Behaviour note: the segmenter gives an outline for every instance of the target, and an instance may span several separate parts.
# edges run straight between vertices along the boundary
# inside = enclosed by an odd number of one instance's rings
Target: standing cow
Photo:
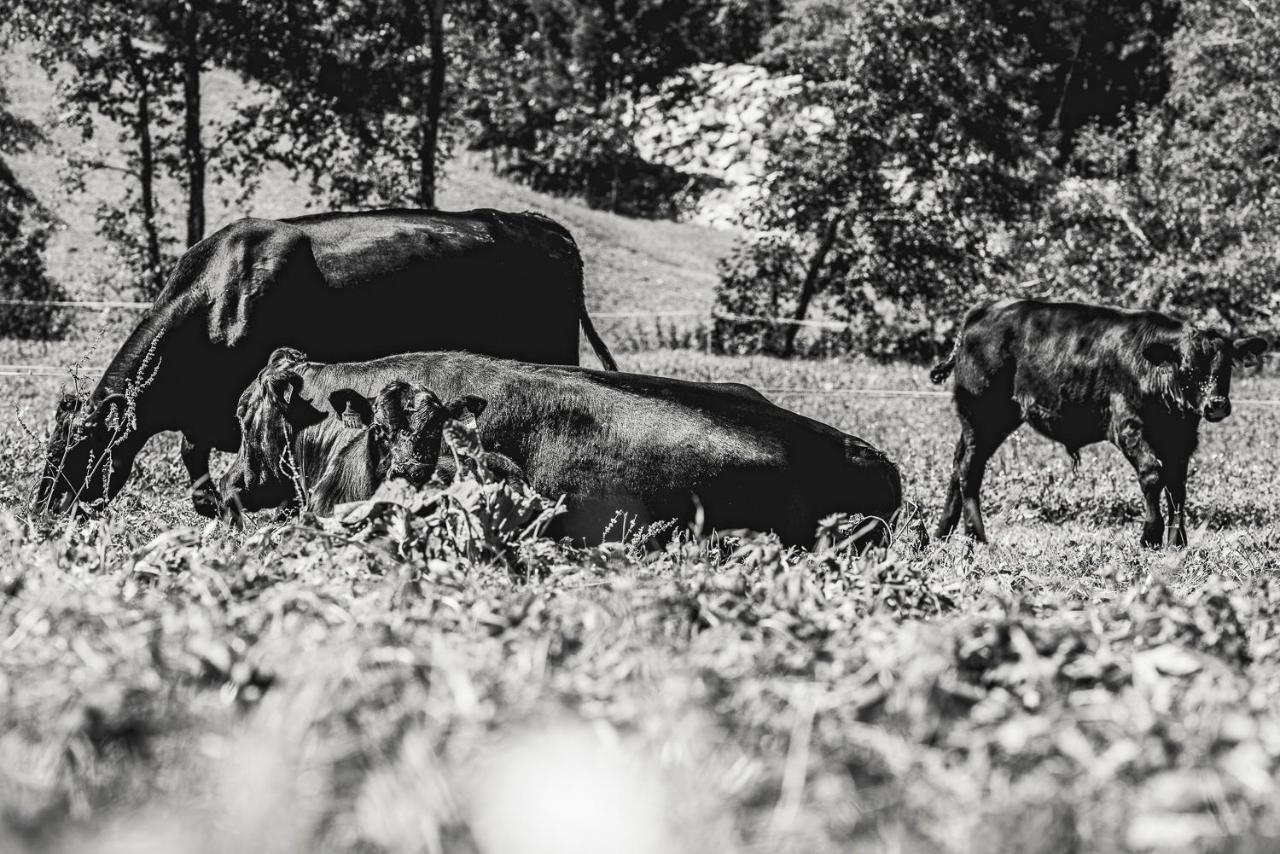
[[[87,502],[114,497],[129,477],[134,459],[148,438],[167,429],[183,433],[183,460],[193,483],[193,500],[199,513],[214,516],[219,503],[208,476],[210,450],[236,451],[241,438],[234,412],[239,395],[277,346],[296,346],[327,360],[355,360],[426,349],[458,349],[551,364],[577,365],[579,324],[606,369],[617,367],[594,329],[584,306],[582,260],[571,234],[556,222],[536,214],[480,210],[458,213],[388,210],[318,215],[276,221],[240,219],[191,248],[179,261],[162,293],[110,363],[84,408],[70,395],[60,403],[44,469],[33,498],[33,511],[64,510],[77,499]]]
[[[1125,310],[1087,304],[1030,300],[1006,300],[974,308],[967,316],[950,357],[931,371],[932,382],[939,383],[955,372],[953,399],[961,427],[948,494],[936,535],[948,537],[964,511],[966,530],[982,543],[986,539],[979,501],[985,465],[1002,442],[1024,422],[1064,446],[1075,460],[1081,447],[1106,440],[1116,445],[1135,468],[1146,506],[1142,544],[1160,546],[1165,529],[1159,499],[1165,491],[1171,516],[1170,542],[1185,545],[1184,513],[1189,459],[1196,448],[1201,417],[1215,423],[1229,416],[1231,369],[1236,359],[1255,360],[1268,348],[1265,339],[1255,337],[1232,339],[1156,312]]]
[[[744,386],[513,362],[464,353],[420,353],[347,364],[320,364],[287,350],[275,353],[257,382],[259,386],[297,384],[297,400],[323,401],[338,388],[369,395],[394,379],[423,385],[446,400],[472,395],[488,402],[477,422],[482,445],[508,459],[536,490],[550,496],[565,496],[567,513],[554,522],[551,534],[597,543],[619,510],[638,526],[672,520],[685,525],[700,518],[707,529],[773,530],[788,544],[812,546],[820,519],[835,513],[861,514],[887,520],[900,508],[901,486],[898,468],[869,443],[776,406]],[[292,489],[275,462],[280,438],[264,437],[252,423],[261,419],[250,388],[243,411],[245,444],[222,483],[227,504],[261,508],[279,503]]]

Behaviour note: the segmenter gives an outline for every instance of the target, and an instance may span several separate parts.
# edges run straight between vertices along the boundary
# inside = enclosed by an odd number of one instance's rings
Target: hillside
[[[630,219],[534,191],[495,176],[482,156],[465,154],[446,164],[440,205],[447,210],[480,207],[541,211],[559,220],[575,233],[586,262],[588,305],[598,311],[664,311],[709,308],[716,275],[716,261],[731,248],[732,234],[695,225]],[[49,140],[39,151],[11,158],[18,175],[64,225],[48,250],[50,273],[79,298],[133,298],[127,279],[112,278],[114,264],[109,247],[96,231],[94,213],[102,203],[118,198],[125,189],[117,129],[105,121],[99,122],[91,139],[84,139],[78,130],[62,125],[51,110],[56,86],[26,53],[19,51],[0,58],[3,69],[8,75],[14,111],[44,127]],[[221,184],[212,168],[207,192],[210,232],[239,216],[278,217],[317,208],[305,183],[276,167],[267,171],[260,185],[244,204],[237,203],[235,188]],[[217,72],[207,75],[204,96],[209,128],[215,126],[231,104],[253,95],[233,74]],[[73,158],[106,164],[88,175],[83,192],[68,192],[61,178]],[[176,186],[161,187],[161,216],[176,224],[182,216]]]

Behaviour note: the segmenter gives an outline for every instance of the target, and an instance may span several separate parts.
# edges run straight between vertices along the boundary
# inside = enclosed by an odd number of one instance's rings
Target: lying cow
[[[287,351],[275,353],[264,375],[269,383],[288,373],[301,377],[301,397],[319,402],[341,387],[366,393],[398,378],[431,388],[446,399],[473,394],[489,401],[477,423],[483,445],[513,461],[535,489],[548,496],[565,496],[567,512],[556,520],[550,534],[598,543],[619,510],[638,526],[670,520],[689,525],[701,517],[706,529],[774,530],[787,544],[812,546],[820,519],[834,513],[862,514],[887,520],[900,508],[901,488],[898,468],[879,451],[862,440],[776,406],[746,387],[563,367],[539,366],[463,353],[422,353],[347,364],[315,364]],[[280,501],[289,485],[269,463],[273,448],[261,454],[249,445],[253,431],[246,429],[246,446],[223,484],[224,500],[262,508]]]
[[[1172,520],[1168,538],[1172,544],[1185,544],[1184,514],[1188,463],[1197,444],[1200,419],[1219,422],[1232,412],[1229,397],[1232,364],[1238,359],[1255,360],[1268,348],[1265,339],[1255,337],[1232,339],[1156,312],[1123,310],[1093,305],[1022,300],[1006,300],[973,308],[966,318],[950,357],[931,371],[932,381],[940,384],[954,371],[954,402],[961,425],[949,490],[936,535],[946,537],[954,530],[963,510],[967,531],[980,541],[986,541],[979,496],[985,465],[1003,441],[1024,422],[1065,447],[1074,460],[1083,446],[1106,440],[1116,445],[1135,468],[1146,505],[1142,544],[1158,546],[1165,532],[1159,497],[1165,491]]]
[[[275,221],[247,219],[233,223],[186,251],[151,308],[112,360],[84,407],[72,396],[60,402],[43,472],[32,501],[32,512],[63,511],[77,499],[86,503],[114,496],[128,480],[137,453],[153,434],[171,429],[183,433],[182,458],[192,480],[195,508],[207,516],[217,511],[217,495],[207,480],[211,449],[234,452],[241,443],[235,412],[238,396],[277,346],[297,346],[326,359],[355,360],[427,349],[457,349],[554,364],[578,364],[579,324],[606,369],[617,367],[585,312],[581,256],[569,231],[544,216],[484,210],[457,213],[393,210],[316,215]]]

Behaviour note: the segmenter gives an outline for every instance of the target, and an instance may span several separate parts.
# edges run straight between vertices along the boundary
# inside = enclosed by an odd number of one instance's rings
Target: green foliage
[[[1037,72],[1031,82],[1030,96],[1038,117],[1038,127],[1055,146],[1058,164],[1065,164],[1074,152],[1077,134],[1093,125],[1116,126],[1130,119],[1139,109],[1160,103],[1168,88],[1169,64],[1167,47],[1180,5],[1176,0],[1140,0],[1136,2],[1095,2],[1091,0],[1045,0],[1041,2],[1011,2],[996,11],[1006,28],[1024,39],[1028,62]]]
[[[1083,177],[1060,191],[1045,220],[1029,226],[1027,269],[1043,278],[1046,290],[1171,310],[1238,330],[1254,327],[1275,330],[1280,298],[1276,288],[1280,267],[1275,248],[1280,239],[1280,175],[1275,168],[1280,122],[1275,106],[1280,98],[1280,4],[1183,3],[1178,31],[1167,47],[1172,59],[1170,86],[1165,99],[1116,129],[1093,128],[1078,139],[1076,169]]]
[[[476,5],[467,22],[471,59],[462,73],[460,115],[471,130],[471,146],[493,150],[503,171],[548,192],[583,196],[592,206],[634,215],[671,216],[683,205],[682,195],[699,190],[700,184],[670,169],[644,162],[637,153],[630,120],[631,105],[683,67],[702,61],[737,61],[754,53],[764,30],[777,18],[781,3],[746,0],[625,0],[519,0],[513,3]]]
[[[800,291],[805,259],[797,240],[784,233],[764,233],[753,240],[740,242],[729,256],[720,262],[720,285],[717,295],[716,309],[717,313],[744,317],[778,318],[794,315],[796,297]],[[767,322],[720,318],[716,320],[712,344],[719,353],[780,353],[785,348],[784,327]]]
[[[48,214],[28,190],[23,187],[3,156],[28,150],[43,139],[39,128],[8,111],[9,96],[4,83],[0,78],[0,299],[51,300],[66,299],[66,293],[47,276],[43,254],[51,227]],[[41,307],[0,306],[0,337],[40,339],[58,338],[64,333],[67,319],[62,311]]]
[[[325,0],[302,4],[281,0],[260,0],[247,9],[236,3],[224,3],[218,20],[227,33],[226,64],[257,84],[256,97],[221,138],[234,159],[249,171],[268,158],[309,179],[313,192],[337,206],[364,207],[420,205],[422,119],[426,109],[427,77],[431,58],[427,45],[429,0],[386,3],[375,0]],[[465,3],[447,3],[444,36],[446,60],[450,66],[464,57],[456,23]],[[453,123],[447,121],[440,142],[440,160],[446,159],[453,145]],[[458,90],[451,80],[446,86],[445,114],[449,115]]]
[[[794,241],[748,236],[762,245],[739,255],[726,269],[718,298],[725,307],[753,299],[742,291],[763,287],[802,302],[795,289],[812,267],[816,291],[824,294],[837,318],[857,319],[856,344],[879,355],[934,353],[944,335],[931,318],[949,317],[986,289],[1003,262],[992,237],[1033,210],[1044,184],[1043,147],[1034,130],[1029,75],[1022,40],[1001,26],[995,5],[982,0],[961,4],[937,4],[923,0],[857,5],[814,0],[797,4],[770,35],[764,59],[773,66],[803,75],[803,87],[776,107],[792,117],[771,140],[770,170],[757,204],[749,212],[745,223],[756,230],[786,232]],[[789,269],[781,280],[758,282],[754,269]],[[784,254],[762,265],[758,257],[771,251]],[[745,344],[730,337],[724,342],[732,349]]]
[[[183,187],[189,197],[203,195],[203,185],[194,188],[189,184],[190,147],[185,137],[184,112],[194,106],[185,102],[182,88],[183,24],[186,14],[205,14],[201,5],[119,1],[89,4],[60,0],[49,3],[20,1],[15,6],[19,31],[31,40],[37,60],[57,82],[57,119],[81,132],[81,147],[69,153],[64,181],[69,194],[83,193],[88,174],[103,171],[122,176],[119,195],[102,203],[94,212],[100,233],[116,245],[142,296],[157,294],[184,241],[160,204],[159,184],[170,180]]]
[[[325,522],[325,529],[379,546],[405,560],[457,559],[502,562],[527,573],[531,570],[524,551],[540,551],[534,543],[562,508],[558,502],[547,500],[522,481],[504,479],[487,469],[474,418],[463,421],[454,420],[445,425],[443,454],[452,454],[458,475],[446,486],[431,484],[419,491],[400,480],[387,481],[369,500],[337,508],[334,519]]]

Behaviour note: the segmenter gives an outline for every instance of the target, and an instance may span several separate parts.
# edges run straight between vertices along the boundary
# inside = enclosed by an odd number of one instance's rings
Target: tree
[[[729,313],[804,316],[818,294],[826,295],[828,314],[856,321],[859,344],[883,355],[932,352],[947,335],[940,318],[952,319],[975,294],[986,290],[1005,262],[997,247],[999,235],[1034,210],[1045,182],[1046,153],[1036,130],[1024,40],[1000,24],[1000,7],[984,0],[956,4],[917,0],[854,4],[824,0],[806,0],[795,5],[767,38],[763,62],[777,70],[803,75],[802,87],[777,106],[789,119],[777,123],[763,192],[745,221],[753,231],[723,270],[717,305]],[[760,330],[722,324],[717,337],[726,348],[754,347]],[[791,353],[795,330],[767,338],[772,348]],[[784,277],[762,288],[758,273],[768,268]],[[779,251],[793,260],[777,264]]]
[[[645,161],[636,149],[630,117],[636,100],[645,97],[680,69],[698,62],[741,61],[757,52],[761,36],[780,16],[781,0],[513,0],[509,3],[468,5],[463,33],[469,44],[462,54],[475,58],[459,70],[459,118],[469,129],[471,146],[492,151],[503,172],[545,191],[583,197],[589,204],[634,215],[671,215],[689,178]]]
[[[444,26],[444,0],[426,0],[428,11],[428,32],[430,51],[430,62],[425,91],[419,158],[420,187],[419,204],[425,208],[436,208],[437,169],[436,165],[442,117],[445,79],[447,63],[444,46],[443,30]]]
[[[1095,127],[1079,135],[1074,171],[1083,176],[1055,200],[1051,219],[1036,225],[1034,237],[1026,241],[1027,268],[1054,287],[1089,298],[1116,298],[1132,304],[1178,311],[1239,330],[1258,325],[1274,329],[1280,306],[1280,259],[1274,249],[1280,241],[1280,26],[1280,0],[1250,0],[1244,3],[1190,0],[1182,5],[1178,26],[1167,46],[1171,67],[1168,92],[1158,104],[1141,110],[1117,128]]]
[[[263,101],[252,106],[223,140],[242,158],[252,159],[256,150],[311,179],[313,190],[339,204],[365,207],[415,203],[428,209],[435,206],[439,167],[450,149],[448,64],[459,4],[436,0],[320,0],[302,5],[288,0],[262,0],[254,5],[253,14],[222,14],[228,30],[226,63],[260,85]]]
[[[1096,0],[1011,0],[992,9],[998,23],[1025,43],[1025,63],[1039,72],[1029,87],[1028,97],[1036,112],[1038,126],[1055,150],[1058,165],[1066,165],[1074,152],[1077,134],[1091,126],[1115,127],[1132,119],[1140,109],[1160,103],[1169,87],[1169,63],[1166,48],[1172,33],[1180,4],[1174,0],[1139,0],[1135,2],[1100,2]]]
[[[8,109],[9,94],[0,77],[0,298],[38,301],[65,299],[67,295],[46,275],[43,254],[50,228],[49,218],[38,201],[19,181],[3,156],[27,150],[42,140],[39,130],[30,122],[16,116]],[[64,313],[47,307],[25,306],[7,306],[0,309],[0,337],[32,338],[43,339],[60,337],[67,327]],[[5,42],[0,33],[0,45]]]
[[[104,204],[98,213],[100,231],[120,247],[126,260],[142,279],[141,291],[152,296],[160,290],[180,239],[165,228],[157,188],[167,177],[181,184],[185,198],[185,246],[200,241],[206,229],[204,196],[209,162],[203,141],[204,119],[201,110],[201,81],[204,68],[217,57],[211,48],[220,41],[209,38],[211,12],[203,0],[172,4],[158,0],[108,0],[90,5],[64,0],[19,0],[15,7],[17,20],[36,46],[35,56],[56,80],[64,119],[80,129],[86,143],[99,134],[99,118],[106,118],[122,130],[111,157],[72,157],[73,185],[90,171],[105,169],[121,172],[133,179],[124,198]]]

